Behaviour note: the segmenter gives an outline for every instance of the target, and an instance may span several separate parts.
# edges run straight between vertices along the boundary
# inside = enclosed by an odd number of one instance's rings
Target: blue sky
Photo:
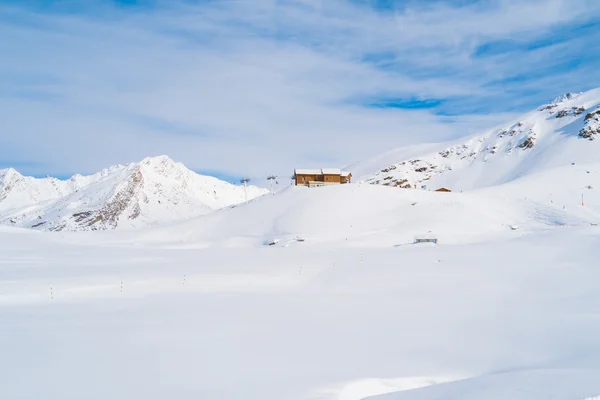
[[[341,166],[398,146],[454,139],[493,126],[565,93],[588,90],[600,86],[600,2],[592,0],[233,0],[51,1],[3,0],[0,9],[0,167],[11,165],[30,175],[91,173],[112,164],[139,160],[149,155],[167,154],[191,168],[234,180],[246,174],[257,179],[270,174],[288,176],[295,167]]]

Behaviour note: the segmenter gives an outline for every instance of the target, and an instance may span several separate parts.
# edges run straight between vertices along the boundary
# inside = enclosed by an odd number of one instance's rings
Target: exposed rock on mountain
[[[52,178],[37,179],[23,176],[13,169],[0,170],[0,224],[54,231],[67,230],[102,230],[137,227],[185,219],[243,202],[245,198],[245,189],[211,177],[199,175],[165,156],[144,159],[138,163],[114,166],[90,176],[76,175],[65,181]],[[266,190],[251,186],[247,188],[248,199],[263,195]]]
[[[585,124],[583,128],[580,131],[579,136],[585,139],[594,140],[596,135],[600,134],[600,108],[595,111],[591,113],[587,114],[584,120]]]
[[[508,182],[531,172],[578,162],[597,162],[599,148],[583,139],[594,140],[600,132],[600,88],[586,93],[567,94],[507,124],[453,143],[428,145],[396,149],[368,160],[347,167],[355,176],[355,181],[404,188],[420,188],[435,189],[443,186],[458,190],[469,190]]]

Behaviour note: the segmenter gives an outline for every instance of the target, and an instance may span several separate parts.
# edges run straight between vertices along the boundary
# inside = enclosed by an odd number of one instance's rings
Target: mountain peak
[[[222,208],[244,202],[246,195],[245,189],[211,177],[201,176],[165,155],[145,158],[139,162],[109,167],[95,174],[86,176],[75,175],[65,182],[53,179],[14,179],[9,177],[18,173],[12,169],[0,170],[0,224],[54,231],[67,230],[101,230],[140,227],[190,218]],[[267,190],[248,186],[247,191],[249,199],[265,194]],[[3,171],[10,179],[3,179]]]
[[[378,163],[377,158],[355,165],[356,181],[402,188],[431,188],[446,187],[455,190],[469,190],[506,183],[532,173],[537,173],[547,169],[597,161],[598,147],[593,141],[600,136],[600,104],[600,90],[596,89],[583,93],[567,93],[555,99],[552,103],[525,114],[518,120],[508,123],[499,129],[491,129],[474,136],[443,144],[433,145],[423,153],[416,153],[410,149],[397,149],[383,157],[387,164]]]
[[[157,174],[161,176],[173,178],[177,180],[186,179],[191,179],[190,177],[197,174],[187,168],[184,164],[175,161],[165,155],[159,155],[161,156],[146,157],[141,162],[130,164],[137,169],[143,174]]]
[[[7,168],[5,169],[0,169],[0,180],[6,180],[16,178],[14,177],[19,178],[23,177],[18,171],[13,168]]]
[[[562,103],[568,101],[572,100],[582,95],[584,93],[575,93],[569,92],[555,98],[550,104],[557,105]]]
[[[171,163],[175,164],[176,162],[166,155],[160,155],[156,156],[152,156],[144,158],[141,162],[143,164],[151,165],[155,165],[165,163]]]

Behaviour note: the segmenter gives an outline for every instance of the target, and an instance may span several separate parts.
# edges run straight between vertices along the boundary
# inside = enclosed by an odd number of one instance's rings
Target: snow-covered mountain
[[[565,95],[528,113],[516,120],[474,136],[451,143],[423,145],[393,150],[374,158],[346,167],[353,172],[356,181],[402,188],[419,188],[424,186],[428,189],[447,187],[453,190],[468,190],[506,183],[534,172],[581,163],[597,162],[600,157],[600,89],[596,89],[585,93]]]
[[[103,230],[138,227],[185,219],[207,213],[217,209],[245,202],[245,189],[212,177],[200,175],[186,168],[183,164],[175,162],[166,156],[145,158],[140,162],[110,167],[90,176],[76,175],[65,181],[50,177],[41,179],[23,176],[12,168],[0,170],[0,224],[54,231],[67,230]],[[249,186],[247,190],[248,200],[266,193],[265,189]]]

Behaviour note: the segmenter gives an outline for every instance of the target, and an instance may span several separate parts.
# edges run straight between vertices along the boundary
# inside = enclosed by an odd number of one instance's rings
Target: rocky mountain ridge
[[[429,150],[416,157],[412,149],[397,149],[367,161],[346,167],[355,173],[359,182],[403,188],[420,188],[435,189],[443,186],[456,190],[470,190],[505,183],[533,171],[576,163],[594,162],[598,160],[599,143],[589,143],[600,137],[600,89],[584,93],[568,94],[538,108],[516,120],[474,136],[448,144],[430,145]],[[387,165],[381,163],[396,158],[396,162]]]
[[[107,230],[138,227],[181,220],[208,213],[215,210],[244,202],[246,195],[244,187],[236,186],[212,177],[199,175],[166,156],[145,158],[142,162],[113,166],[90,176],[76,175],[65,181],[50,177],[39,179],[23,176],[11,168],[0,171],[0,224],[51,231]],[[250,186],[246,189],[248,200],[266,193],[265,189]]]

